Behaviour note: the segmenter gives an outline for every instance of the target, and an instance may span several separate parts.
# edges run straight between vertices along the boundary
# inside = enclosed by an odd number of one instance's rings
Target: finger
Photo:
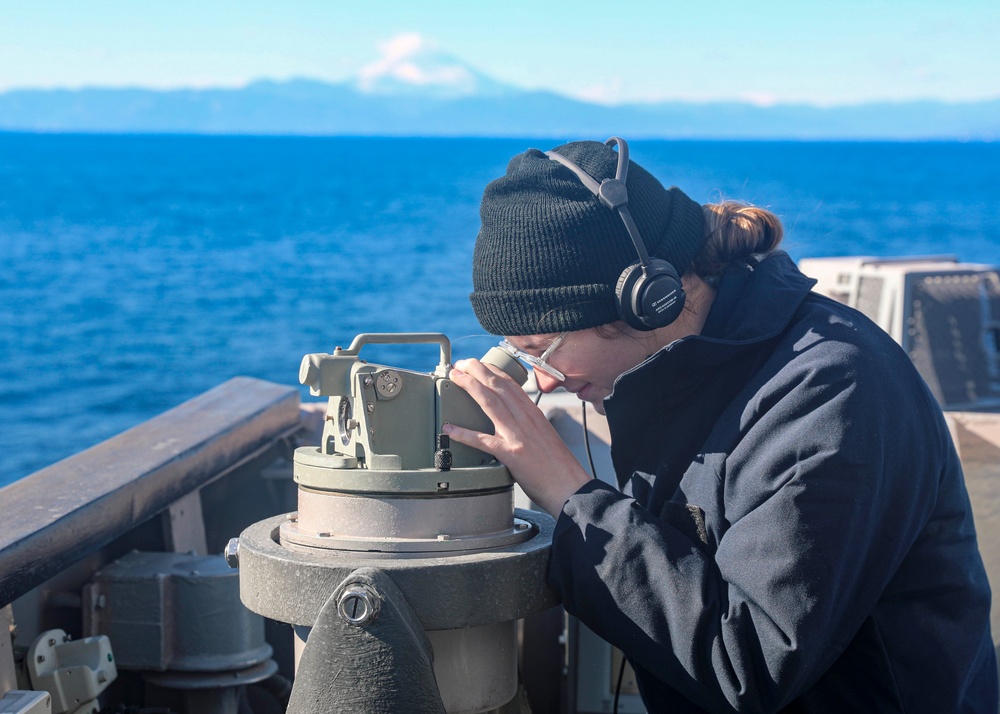
[[[512,418],[511,410],[506,405],[510,398],[495,384],[496,376],[480,363],[469,360],[462,366],[470,371],[453,368],[449,376],[452,381],[467,392],[494,423],[506,421]]]
[[[456,368],[460,373],[470,375],[486,388],[499,396],[508,410],[512,412],[515,416],[522,417],[529,413],[537,411],[537,408],[520,384],[513,380],[510,376],[497,366],[470,359],[456,363]]]
[[[451,375],[454,382],[470,394],[493,424],[493,435],[471,431],[459,426],[454,426],[458,434],[456,441],[477,448],[491,454],[502,461],[521,447],[525,440],[525,436],[522,432],[522,421],[516,415],[516,405],[512,405],[509,396],[499,394],[474,376],[453,368]],[[493,377],[486,377],[487,368],[481,365],[479,376],[491,380]]]
[[[445,424],[440,428],[443,432],[459,443],[485,452],[498,459],[503,451],[502,441],[492,434],[485,434],[480,431],[475,431],[456,424]]]
[[[487,364],[475,359],[465,359],[456,363],[455,368],[461,372],[471,376],[488,388],[498,393],[509,393],[514,390],[522,391],[519,385],[510,378],[506,373],[492,365]]]

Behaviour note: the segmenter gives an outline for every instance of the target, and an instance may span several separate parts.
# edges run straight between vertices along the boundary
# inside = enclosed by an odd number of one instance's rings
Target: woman
[[[703,208],[628,161],[626,143],[614,138],[606,144],[583,142],[518,155],[485,191],[474,259],[472,305],[482,325],[530,356],[542,392],[562,386],[607,415],[612,437],[612,459],[621,491],[588,476],[528,397],[502,373],[473,359],[457,363],[451,377],[477,400],[496,425],[494,436],[452,427],[451,438],[496,455],[532,499],[557,518],[548,578],[569,612],[627,654],[649,711],[997,712],[997,668],[989,626],[990,597],[960,466],[939,408],[902,349],[858,312],[810,292],[812,284],[780,250],[781,225],[768,211],[728,203]]]

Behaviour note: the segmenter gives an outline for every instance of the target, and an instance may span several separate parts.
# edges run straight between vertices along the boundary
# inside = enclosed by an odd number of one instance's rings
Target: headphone
[[[545,155],[573,171],[587,188],[606,206],[619,214],[640,259],[626,267],[617,282],[615,290],[617,308],[620,316],[629,326],[641,331],[650,331],[670,324],[676,320],[683,308],[685,296],[677,270],[667,260],[650,257],[628,209],[626,182],[629,159],[628,144],[623,138],[611,137],[604,144],[608,146],[618,145],[618,161],[615,179],[604,179],[601,183],[568,158],[554,151],[546,151]]]

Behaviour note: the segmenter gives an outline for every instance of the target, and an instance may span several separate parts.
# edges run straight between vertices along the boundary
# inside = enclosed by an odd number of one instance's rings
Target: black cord
[[[587,423],[587,411],[586,402],[581,399],[582,417],[582,424],[585,447],[591,472],[593,478],[597,478],[595,465],[593,460],[589,435],[589,431]],[[538,406],[543,393],[539,390],[534,402],[535,405]]]
[[[592,475],[596,479],[597,477],[590,444],[589,431],[587,423],[587,403],[581,400],[582,414],[582,424],[587,455]],[[618,710],[621,688],[623,680],[626,662],[624,654],[622,652],[622,659],[618,674],[615,692],[613,708],[613,714],[618,714]]]
[[[587,403],[581,399],[582,419],[582,424],[585,447],[592,476],[597,480],[596,468],[593,460],[587,421]],[[618,714],[618,710],[621,688],[623,680],[626,662],[624,654],[623,653],[616,684],[613,708],[613,714]],[[543,393],[539,390],[538,394],[534,402],[537,407]]]
[[[597,478],[596,471],[592,455],[589,435],[589,431],[587,423],[587,411],[586,402],[581,400],[583,433],[586,451],[592,476],[596,479]]]
[[[626,659],[623,652],[617,680],[614,699],[613,714],[617,714],[618,710],[620,693],[626,664]]]

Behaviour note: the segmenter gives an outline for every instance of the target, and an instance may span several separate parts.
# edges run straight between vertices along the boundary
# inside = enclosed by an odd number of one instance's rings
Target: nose
[[[553,391],[561,385],[561,382],[545,372],[538,369],[534,369],[535,380],[539,390],[544,393],[549,393]]]

